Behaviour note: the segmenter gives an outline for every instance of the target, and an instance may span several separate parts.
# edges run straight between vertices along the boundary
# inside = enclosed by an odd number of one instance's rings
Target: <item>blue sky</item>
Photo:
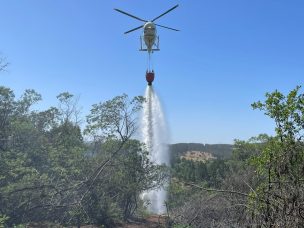
[[[146,19],[152,19],[176,4],[181,5],[175,10],[157,21],[161,24],[180,29],[181,33],[158,28],[161,51],[153,55],[154,68],[156,75],[154,86],[162,101],[171,133],[171,142],[232,143],[234,138],[247,139],[260,133],[273,133],[274,123],[260,112],[251,110],[250,103],[263,99],[266,92],[277,89],[285,93],[299,85],[303,85],[304,75],[304,1],[300,0],[289,1],[283,0],[186,0],[182,1],[144,0],[112,0],[29,0],[25,1],[9,0],[1,0],[0,15],[0,51],[11,62],[8,71],[0,74],[0,84],[12,88],[18,97],[26,88],[31,88],[42,94],[44,101],[38,107],[43,109],[56,104],[56,95],[64,91],[80,96],[80,104],[83,108],[83,115],[87,115],[92,104],[126,93],[131,96],[142,95],[146,87],[145,74],[147,63],[146,53],[138,51],[140,30],[125,36],[123,32],[138,26],[140,22],[114,11],[113,8],[118,8]]]

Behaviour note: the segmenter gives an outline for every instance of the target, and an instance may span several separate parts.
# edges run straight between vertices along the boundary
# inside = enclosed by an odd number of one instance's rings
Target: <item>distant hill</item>
[[[173,164],[176,160],[176,159],[186,155],[187,151],[188,153],[192,151],[209,153],[218,159],[227,159],[231,157],[232,153],[233,145],[229,144],[211,144],[191,143],[176,143],[178,144],[173,144],[169,145],[170,150],[171,154],[171,164]]]
[[[183,155],[180,157],[183,159],[202,162],[207,162],[207,161],[216,159],[216,157],[214,157],[211,153],[199,151],[188,151]]]

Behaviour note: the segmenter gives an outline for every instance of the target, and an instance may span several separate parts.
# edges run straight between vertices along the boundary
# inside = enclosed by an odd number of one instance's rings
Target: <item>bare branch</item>
[[[205,188],[192,183],[188,183],[184,182],[185,185],[187,185],[200,189],[204,191],[211,192],[218,192],[225,193],[236,194],[241,195],[246,197],[250,197],[250,195],[245,193],[231,190],[214,189],[212,188]]]
[[[0,72],[3,71],[5,71],[9,64],[6,59],[7,58],[1,57],[0,58]]]

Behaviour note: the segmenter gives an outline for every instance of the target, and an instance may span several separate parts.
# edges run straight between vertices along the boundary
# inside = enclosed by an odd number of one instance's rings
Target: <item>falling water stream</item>
[[[168,145],[169,139],[168,132],[164,115],[161,105],[160,101],[154,90],[152,86],[147,86],[145,94],[146,101],[143,108],[142,123],[142,132],[143,140],[148,150],[150,155],[150,159],[154,162],[158,164],[164,164],[169,165],[169,150]],[[166,192],[164,188],[161,188],[144,193],[144,198],[150,202],[148,209],[153,213],[159,214],[163,214],[166,210],[165,204],[166,196]]]

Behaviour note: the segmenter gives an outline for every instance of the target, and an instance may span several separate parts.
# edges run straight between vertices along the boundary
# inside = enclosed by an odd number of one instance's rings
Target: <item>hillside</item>
[[[188,153],[189,155],[193,151],[197,152],[196,153],[201,152],[203,157],[206,154],[210,154],[214,157],[218,159],[227,159],[231,157],[232,153],[233,145],[229,144],[211,144],[191,143],[178,143],[176,144],[172,144],[169,146],[171,154],[171,164],[173,164],[176,160],[176,159],[186,155]]]
[[[188,151],[183,155],[182,154],[181,158],[188,160],[204,162],[208,162],[206,161],[211,160],[216,159],[216,157],[214,157],[211,153],[199,151]]]

